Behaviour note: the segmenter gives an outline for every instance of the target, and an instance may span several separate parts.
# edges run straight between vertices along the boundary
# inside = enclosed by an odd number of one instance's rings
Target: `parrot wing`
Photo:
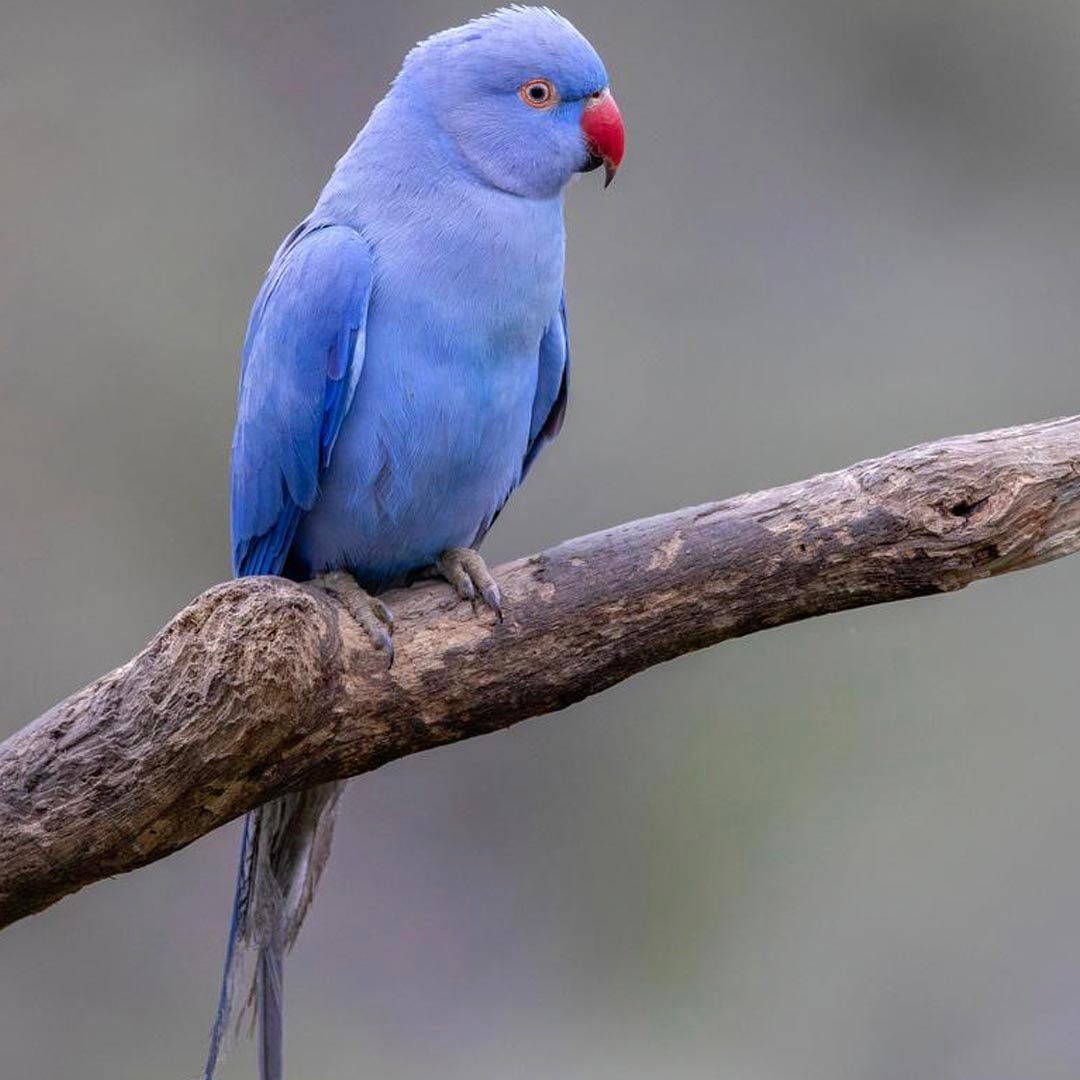
[[[515,487],[521,483],[542,449],[557,436],[562,426],[567,406],[569,366],[569,345],[565,307],[565,297],[562,298],[559,310],[548,325],[540,342],[536,388],[532,408],[529,437],[520,472]],[[480,544],[500,514],[513,489],[501,499],[490,518],[483,522],[473,541],[474,547]]]
[[[537,385],[532,412],[529,440],[523,462],[521,475],[523,479],[541,450],[558,435],[564,420],[567,404],[570,354],[564,295],[558,312],[549,324],[540,344]]]
[[[327,468],[344,418],[352,402],[363,364],[366,320],[372,282],[372,257],[367,243],[357,230],[344,226],[300,227],[282,246],[255,301],[244,345],[231,469],[231,520],[233,565],[236,575],[275,574],[281,571],[301,517],[316,501],[321,473]]]

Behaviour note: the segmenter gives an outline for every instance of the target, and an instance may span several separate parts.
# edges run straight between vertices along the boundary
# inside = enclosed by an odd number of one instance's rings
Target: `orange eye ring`
[[[524,102],[532,108],[541,109],[548,108],[557,101],[557,92],[553,84],[545,78],[534,78],[525,82],[519,89],[518,94]]]

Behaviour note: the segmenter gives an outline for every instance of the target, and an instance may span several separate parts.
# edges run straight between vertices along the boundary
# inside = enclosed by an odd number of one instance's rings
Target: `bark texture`
[[[160,859],[256,805],[295,787],[357,775],[401,756],[480,734],[565,707],[654,664],[723,640],[828,612],[954,590],[986,577],[1039,564],[1080,550],[1080,417],[937,441],[790,485],[622,525],[501,566],[494,572],[504,596],[505,622],[458,601],[446,585],[431,583],[387,596],[397,616],[396,662],[390,671],[346,613],[325,595],[278,578],[245,579],[213,587],[180,612],[137,657],[62,702],[0,745],[0,927],[45,907],[90,882]]]

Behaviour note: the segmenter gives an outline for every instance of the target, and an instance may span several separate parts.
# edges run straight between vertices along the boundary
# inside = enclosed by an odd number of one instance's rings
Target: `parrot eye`
[[[541,78],[527,80],[519,89],[519,95],[526,104],[534,108],[546,108],[556,100],[557,94],[554,86],[549,80]]]

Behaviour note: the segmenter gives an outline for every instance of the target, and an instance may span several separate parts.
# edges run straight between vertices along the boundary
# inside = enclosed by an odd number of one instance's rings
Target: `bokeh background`
[[[759,635],[666,665],[568,711],[485,739],[396,763],[349,786],[322,892],[289,966],[287,1056],[296,1080],[667,1077],[745,1080],[1046,1080],[1080,1075],[1080,726],[1076,713],[1080,562],[1068,561],[954,595],[863,611]],[[567,0],[563,9],[603,50],[629,127],[629,158],[610,194],[587,177],[569,193],[569,284],[576,378],[565,431],[500,520],[486,550],[497,560],[629,518],[790,480],[935,436],[1049,417],[1080,408],[1080,10],[1072,0]],[[481,12],[475,3],[335,0],[0,0],[0,735],[129,655],[196,592],[227,575],[226,476],[238,350],[250,301],[278,240],[302,215],[415,39]],[[0,1075],[6,1080],[186,1080],[198,1073],[217,989],[239,832],[235,823],[160,864],[85,891],[0,936]],[[240,1044],[221,1078],[254,1076],[252,1046]]]

